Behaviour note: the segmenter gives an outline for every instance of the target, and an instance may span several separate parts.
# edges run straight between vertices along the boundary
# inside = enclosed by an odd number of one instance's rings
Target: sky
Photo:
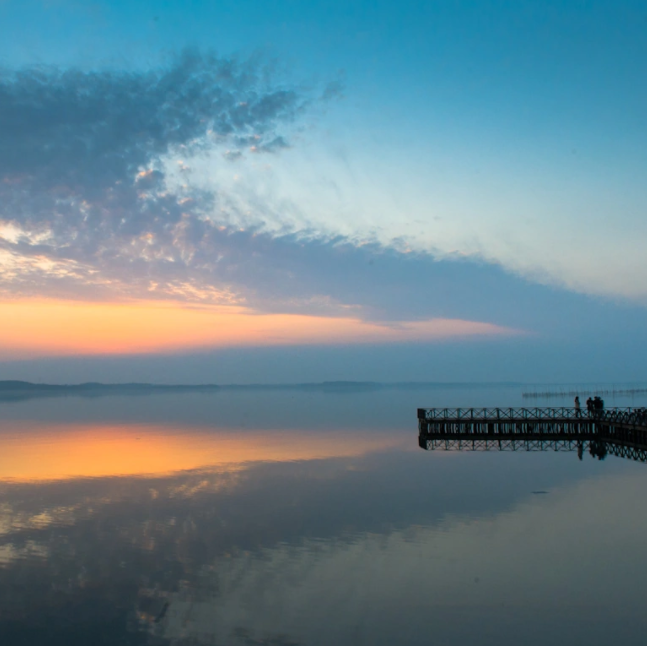
[[[394,381],[647,381],[643,358],[647,337],[647,132],[646,111],[647,7],[644,2],[596,0],[296,2],[225,1],[85,2],[58,0],[1,0],[0,5],[0,377],[52,382],[103,381],[262,383],[348,379]]]

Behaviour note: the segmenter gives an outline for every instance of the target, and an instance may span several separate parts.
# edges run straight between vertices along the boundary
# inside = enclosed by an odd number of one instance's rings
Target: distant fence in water
[[[642,387],[640,388],[623,388],[589,389],[540,391],[532,391],[522,392],[522,398],[556,398],[563,397],[588,396],[592,395],[618,397],[630,397],[647,394],[647,388]]]
[[[465,450],[484,451],[497,450],[520,451],[577,451],[581,455],[584,450],[600,458],[610,454],[647,462],[647,408],[615,408],[604,410],[588,411],[567,407],[535,408],[442,408],[418,409],[419,437],[419,447],[428,450]]]

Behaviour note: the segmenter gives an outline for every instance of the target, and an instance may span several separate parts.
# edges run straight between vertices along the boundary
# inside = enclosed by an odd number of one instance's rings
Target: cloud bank
[[[276,204],[256,200],[250,215],[215,178],[199,189],[189,180],[191,160],[206,152],[234,174],[240,158],[279,154],[307,126],[309,115],[341,92],[338,84],[309,88],[283,82],[260,60],[235,61],[197,52],[185,52],[160,69],[141,71],[85,71],[44,67],[3,71],[0,75],[0,261],[3,271],[0,284],[6,296],[43,296],[102,300],[129,297],[197,301],[215,304],[246,305],[267,312],[350,314],[386,319],[429,316],[430,312],[416,312],[382,298],[382,282],[395,280],[388,272],[361,278],[363,268],[388,255],[387,266],[400,255],[375,245],[362,248],[342,237],[317,236],[306,230],[276,230],[282,214]]]
[[[206,156],[235,179],[241,158],[258,160],[259,167],[292,146],[303,145],[314,117],[328,101],[339,98],[341,87],[298,84],[284,79],[261,59],[237,60],[188,50],[160,68],[125,71],[114,70],[90,71],[44,67],[0,70],[0,289],[5,302],[20,297],[97,301],[133,299],[165,300],[247,308],[247,312],[319,316],[368,322],[407,323],[401,329],[417,329],[415,321],[476,321],[516,330],[554,326],[555,311],[579,326],[573,313],[585,303],[584,298],[523,281],[495,265],[464,260],[436,260],[431,253],[411,253],[404,244],[382,245],[296,226],[287,215],[290,205],[254,199],[252,194],[244,207],[219,180],[191,182],[191,162]],[[585,311],[594,318],[599,310],[587,302]],[[284,215],[285,229],[276,227]],[[631,321],[645,318],[631,313]],[[412,338],[433,338],[415,333]]]

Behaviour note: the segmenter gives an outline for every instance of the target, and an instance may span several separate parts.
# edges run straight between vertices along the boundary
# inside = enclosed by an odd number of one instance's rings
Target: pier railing
[[[579,421],[588,419],[629,424],[647,424],[647,408],[618,408],[589,411],[585,409],[576,409],[572,407],[534,407],[530,408],[418,408],[418,419],[430,422],[470,422],[477,421],[486,422],[531,421],[537,422],[548,421]]]

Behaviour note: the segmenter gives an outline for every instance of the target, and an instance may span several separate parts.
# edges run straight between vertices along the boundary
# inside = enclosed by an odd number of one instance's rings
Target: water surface
[[[241,391],[87,398],[61,397],[0,404],[0,644],[221,644],[225,645],[432,644],[643,644],[647,624],[643,607],[647,576],[647,465],[609,456],[603,461],[574,453],[424,452],[417,447],[417,406],[516,406],[524,404],[519,387],[462,388],[347,392]],[[633,399],[607,403],[637,406],[646,402]]]

